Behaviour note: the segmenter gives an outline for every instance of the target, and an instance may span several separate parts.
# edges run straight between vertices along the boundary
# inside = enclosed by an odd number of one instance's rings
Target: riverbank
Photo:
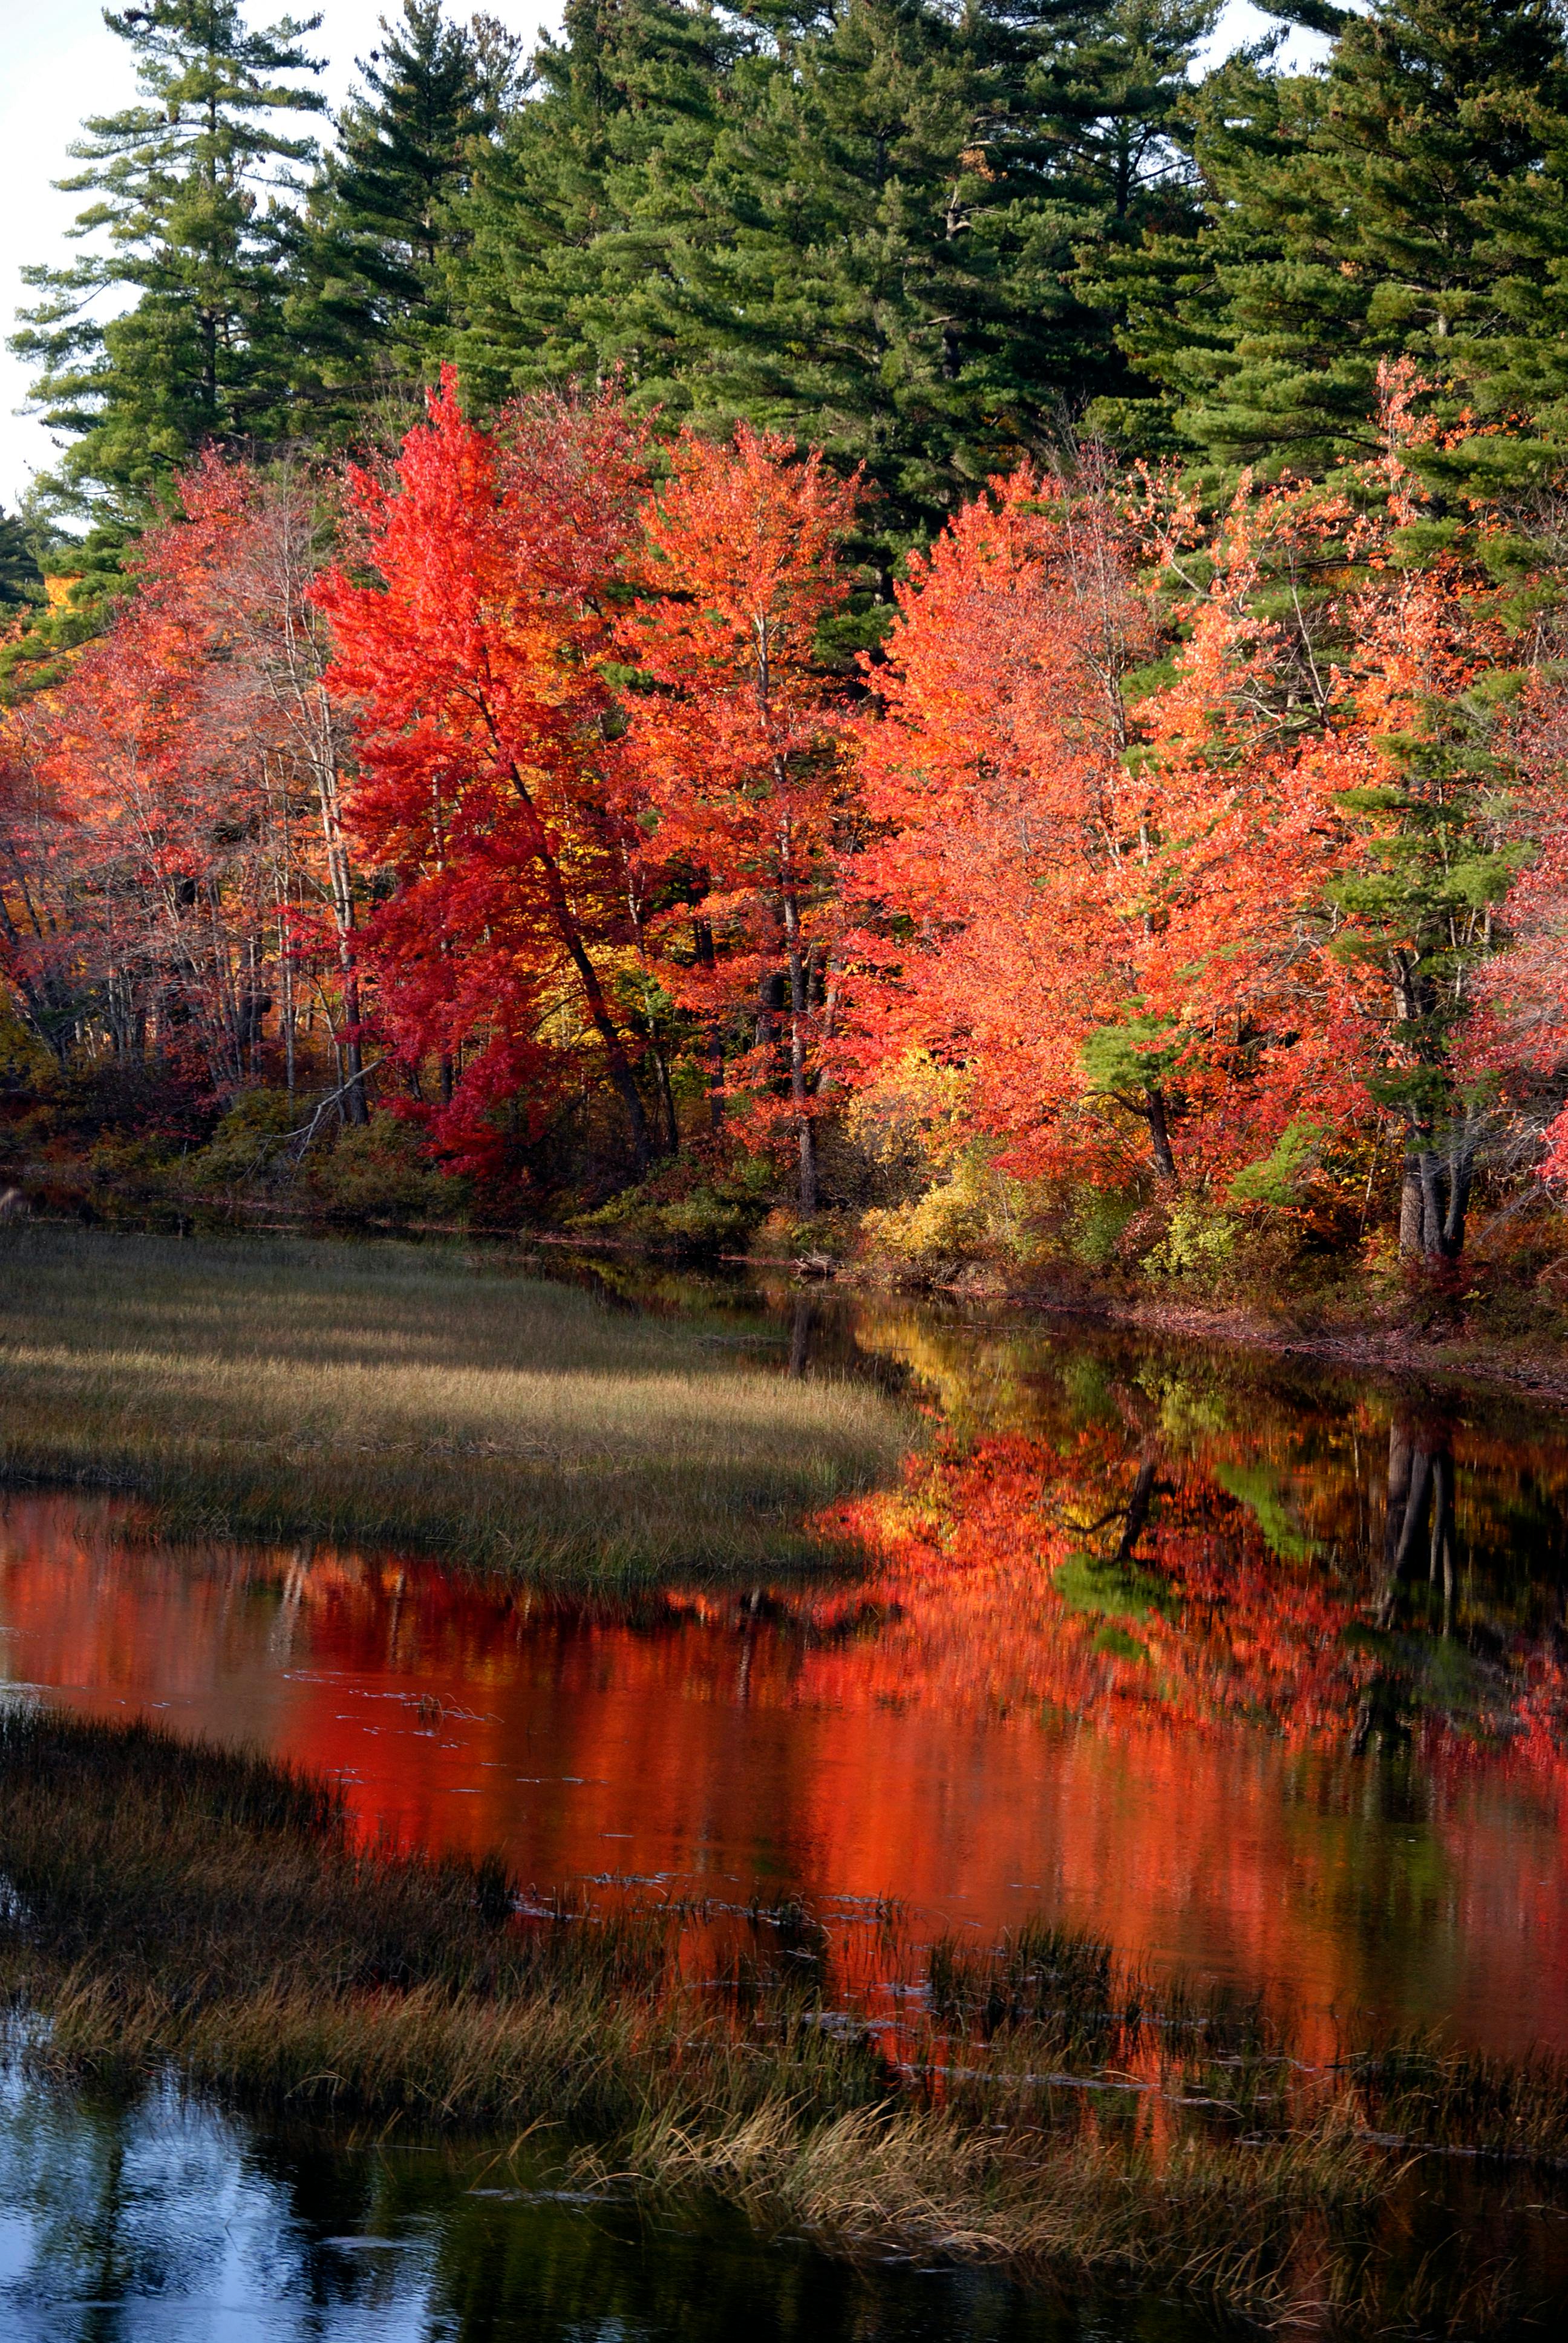
[[[1456,2153],[1473,2192],[1478,2152],[1556,2214],[1568,2142],[1568,2079],[1557,2060],[1502,2064],[1397,2045],[1323,2068],[1298,2064],[1288,2023],[1242,2001],[1151,1980],[1092,1938],[1026,1926],[992,1951],[940,1943],[921,1957],[900,2016],[869,2025],[839,2005],[822,1924],[796,1907],[714,1916],[660,1906],[605,1916],[526,1908],[500,1866],[357,1845],[334,1788],[256,1759],[176,1743],[146,1725],[109,1726],[16,1706],[0,1714],[0,1973],[34,2074],[129,2085],[163,2070],[243,2103],[428,2128],[544,2141],[570,2189],[710,2196],[744,2209],[765,2233],[806,2231],[835,2252],[991,2262],[1023,2278],[1166,2288],[1254,2319],[1288,2324],[1332,2302],[1337,2332],[1402,2331],[1441,2308],[1440,2331],[1476,2334],[1529,2307],[1543,2271],[1512,2235],[1507,2273],[1493,2250],[1496,2206],[1457,2215],[1442,2187]]]
[[[1208,1300],[1146,1285],[1141,1289],[1080,1277],[1066,1284],[973,1265],[952,1274],[916,1280],[873,1258],[809,1264],[806,1280],[867,1295],[908,1294],[1016,1322],[1029,1318],[1142,1332],[1178,1341],[1251,1350],[1372,1374],[1431,1381],[1484,1383],[1568,1409],[1568,1329],[1554,1311],[1533,1313],[1537,1322],[1523,1331],[1491,1323],[1485,1304],[1473,1310],[1464,1296],[1390,1295],[1385,1289],[1339,1287],[1329,1299],[1309,1295],[1296,1315],[1286,1293],[1266,1307],[1250,1300]],[[783,1258],[752,1265],[780,1271],[799,1268]]]
[[[21,1223],[0,1230],[0,1477],[134,1492],[170,1534],[289,1538],[438,1549],[452,1562],[580,1584],[703,1579],[810,1565],[821,1554],[802,1525],[823,1504],[890,1476],[919,1434],[919,1418],[866,1384],[787,1373],[788,1351],[717,1317],[642,1315],[457,1247],[266,1240],[190,1241]]]
[[[953,1300],[1051,1319],[1101,1325],[1173,1339],[1264,1352],[1282,1359],[1296,1358],[1363,1373],[1429,1381],[1484,1383],[1568,1409],[1568,1344],[1549,1342],[1543,1334],[1512,1335],[1462,1328],[1442,1335],[1395,1319],[1374,1319],[1362,1326],[1299,1324],[1238,1304],[1205,1304],[1104,1293],[1059,1295],[1033,1287],[1018,1289],[963,1283],[930,1289]]]

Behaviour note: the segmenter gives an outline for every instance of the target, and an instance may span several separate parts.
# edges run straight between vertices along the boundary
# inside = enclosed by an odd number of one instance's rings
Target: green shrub
[[[1084,1187],[1075,1192],[1066,1216],[1067,1248],[1072,1259],[1086,1268],[1097,1271],[1108,1270],[1116,1262],[1126,1230],[1141,1206],[1136,1193],[1129,1190]]]
[[[1269,1155],[1239,1170],[1230,1184],[1230,1201],[1233,1203],[1252,1203],[1288,1208],[1299,1202],[1302,1175],[1314,1165],[1322,1137],[1322,1127],[1311,1120],[1296,1119],[1287,1125]]]
[[[638,1186],[624,1191],[596,1211],[578,1216],[568,1224],[576,1231],[616,1235],[631,1243],[697,1255],[744,1250],[765,1215],[779,1180],[775,1167],[763,1157],[737,1153],[729,1163],[719,1169],[695,1156],[681,1156],[661,1166]]]
[[[1070,1554],[1057,1568],[1052,1582],[1055,1592],[1070,1609],[1112,1622],[1141,1622],[1157,1614],[1173,1618],[1180,1608],[1168,1583],[1159,1575],[1129,1563],[1102,1559],[1084,1551]]]
[[[276,1167],[288,1138],[307,1121],[309,1111],[282,1090],[259,1088],[241,1093],[221,1118],[206,1146],[187,1157],[184,1170],[189,1184],[202,1188],[226,1188],[243,1185]]]
[[[1217,1209],[1207,1199],[1195,1195],[1179,1197],[1168,1211],[1163,1232],[1157,1242],[1141,1256],[1141,1266],[1148,1274],[1178,1277],[1215,1272],[1230,1263],[1242,1224],[1236,1216]]]
[[[417,1129],[403,1118],[378,1110],[365,1126],[344,1126],[330,1151],[310,1160],[309,1183],[315,1198],[331,1219],[346,1222],[405,1222],[423,1218],[452,1220],[467,1200],[462,1187],[431,1165]]]

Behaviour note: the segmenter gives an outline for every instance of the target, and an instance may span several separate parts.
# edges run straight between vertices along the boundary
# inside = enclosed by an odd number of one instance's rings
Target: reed
[[[1385,2332],[1405,2316],[1397,2237],[1409,2212],[1410,2154],[1381,2141],[1382,2116],[1422,2098],[1425,2132],[1455,2146],[1568,2086],[1560,2064],[1504,2071],[1400,2045],[1309,2074],[1291,2058],[1289,2030],[1265,2012],[1189,1989],[1161,2003],[1141,1974],[1093,1939],[1026,1929],[980,1956],[935,1947],[906,2021],[890,2026],[832,2006],[829,1961],[796,1957],[815,1927],[799,1910],[729,1914],[735,1941],[693,1975],[691,1944],[710,1944],[715,1915],[658,1909],[526,1911],[500,1865],[358,1844],[337,1791],[266,1761],[18,1704],[0,1712],[0,1974],[20,2055],[44,2075],[135,2084],[165,2072],[246,2103],[505,2136],[553,2136],[570,2187],[720,2197],[768,2231],[809,2232],[848,2257],[892,2252],[993,2262],[1017,2273],[1182,2290],[1252,2318],[1289,2323],[1332,2304],[1345,2332]],[[1431,2297],[1435,2268],[1453,2303],[1516,2302],[1463,2223],[1448,2222],[1440,2251],[1407,2254],[1409,2286]],[[1537,2197],[1555,2185],[1544,2166],[1531,2179]]]
[[[812,1564],[820,1555],[802,1523],[833,1497],[892,1474],[919,1422],[875,1390],[842,1380],[787,1377],[762,1352],[720,1343],[702,1320],[633,1314],[592,1293],[509,1271],[504,1262],[417,1245],[195,1242],[24,1225],[0,1231],[0,1475],[124,1489],[148,1499],[167,1531],[433,1546],[467,1564],[585,1583],[714,1576]]]

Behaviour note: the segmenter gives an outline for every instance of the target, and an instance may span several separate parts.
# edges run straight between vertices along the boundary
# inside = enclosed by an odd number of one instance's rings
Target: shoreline
[[[1315,1329],[1275,1322],[1245,1306],[1140,1300],[1104,1290],[1054,1295],[1044,1289],[977,1278],[917,1283],[884,1276],[874,1263],[847,1263],[828,1273],[801,1270],[794,1262],[746,1258],[749,1267],[791,1270],[804,1292],[815,1287],[870,1295],[895,1295],[1006,1314],[1010,1323],[1022,1318],[1122,1330],[1260,1352],[1408,1380],[1461,1380],[1508,1389],[1553,1407],[1568,1410],[1568,1342],[1561,1345],[1559,1361],[1542,1356],[1540,1337],[1503,1337],[1477,1332],[1437,1339],[1389,1323],[1369,1332]]]

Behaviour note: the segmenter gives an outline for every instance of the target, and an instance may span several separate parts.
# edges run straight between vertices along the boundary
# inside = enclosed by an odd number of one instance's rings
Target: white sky
[[[26,297],[19,275],[24,265],[67,261],[77,250],[64,233],[86,198],[59,194],[50,183],[74,167],[65,152],[85,116],[116,111],[135,99],[129,50],[103,25],[101,0],[3,0],[5,56],[0,74],[0,334],[9,334],[15,311]],[[28,393],[28,371],[10,353],[0,349],[0,502],[11,508],[35,471],[48,468],[55,456],[48,436],[36,419],[17,414]],[[378,16],[401,14],[401,0],[319,0],[326,20],[310,46],[329,61],[319,85],[335,106],[352,85],[354,61],[376,45]],[[532,44],[540,25],[559,21],[554,0],[485,0],[486,6]],[[1263,24],[1246,0],[1231,0],[1216,48],[1222,53]],[[251,23],[267,23],[285,13],[284,0],[256,0],[248,12]],[[475,0],[453,0],[451,14],[467,16]],[[307,0],[293,0],[297,16],[314,13]],[[1319,45],[1297,35],[1291,47]]]

